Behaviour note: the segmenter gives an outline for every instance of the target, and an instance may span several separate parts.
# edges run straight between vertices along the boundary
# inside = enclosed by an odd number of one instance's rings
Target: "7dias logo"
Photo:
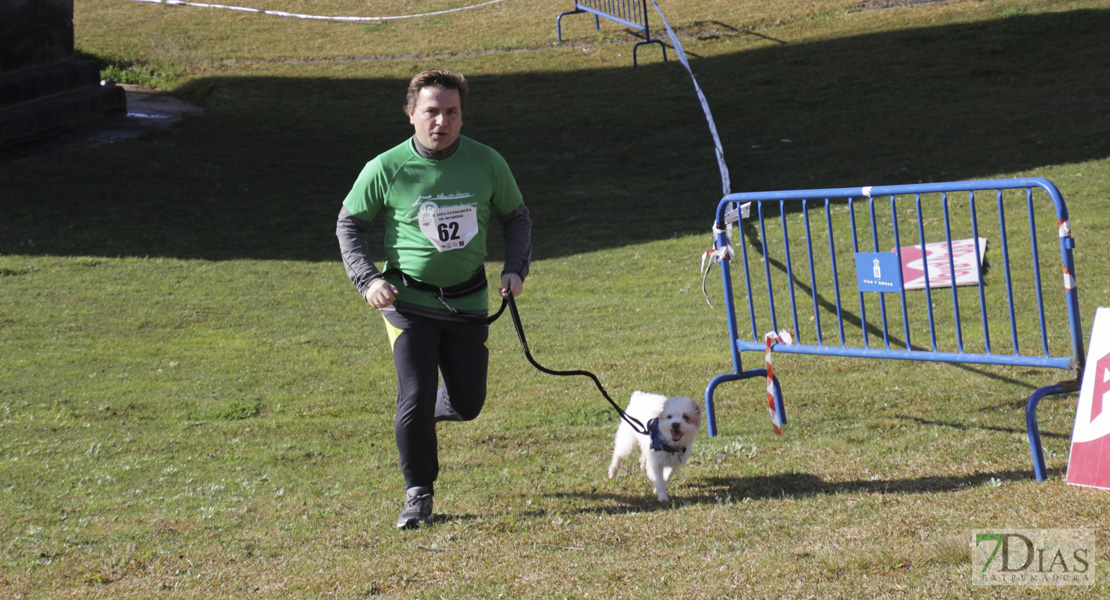
[[[1094,583],[1095,533],[1089,530],[979,530],[973,532],[974,542],[972,549],[972,583],[986,585],[1089,585]]]

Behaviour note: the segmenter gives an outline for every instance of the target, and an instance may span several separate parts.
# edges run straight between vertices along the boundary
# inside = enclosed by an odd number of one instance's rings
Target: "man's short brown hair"
[[[458,73],[445,69],[429,69],[416,74],[411,80],[408,87],[405,110],[406,114],[410,114],[415,109],[421,90],[426,87],[433,87],[443,89],[453,89],[458,91],[460,98],[460,108],[465,108],[468,84],[464,76]]]

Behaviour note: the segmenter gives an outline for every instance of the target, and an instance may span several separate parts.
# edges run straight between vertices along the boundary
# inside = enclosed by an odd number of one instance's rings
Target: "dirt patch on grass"
[[[852,5],[850,9],[857,10],[878,10],[911,6],[925,4],[945,2],[949,0],[879,0],[875,1],[861,2]]]

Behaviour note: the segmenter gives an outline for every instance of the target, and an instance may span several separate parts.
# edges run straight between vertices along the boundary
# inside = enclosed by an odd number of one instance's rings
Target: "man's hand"
[[[376,279],[371,284],[365,295],[365,299],[372,307],[381,309],[390,306],[394,301],[398,292],[397,288],[384,279]]]
[[[511,291],[513,298],[519,297],[522,292],[523,281],[516,273],[507,273],[502,275],[500,292],[502,297],[504,297]]]

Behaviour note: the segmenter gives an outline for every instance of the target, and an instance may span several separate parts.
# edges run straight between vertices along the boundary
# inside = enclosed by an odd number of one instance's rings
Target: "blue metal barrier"
[[[592,14],[595,20],[595,29],[600,30],[600,18],[605,18],[627,26],[643,33],[645,40],[634,45],[633,54],[634,66],[638,66],[637,55],[639,47],[648,44],[658,44],[662,49],[664,62],[667,60],[666,47],[660,40],[652,39],[649,27],[646,0],[577,0],[573,11],[563,12],[557,16],[557,41],[563,41],[561,33],[561,19],[565,16],[571,14],[585,13]]]
[[[733,252],[720,260],[734,372],[713,377],[705,391],[708,434],[717,435],[713,393],[720,383],[767,375],[766,369],[742,369],[741,352],[765,352],[764,333],[789,328],[797,341],[793,344],[774,343],[771,350],[778,353],[1055,368],[1075,371],[1075,379],[1035,390],[1026,403],[1026,424],[1036,479],[1043,482],[1047,477],[1035,411],[1041,397],[1077,391],[1082,374],[1084,351],[1067,208],[1057,187],[1044,178],[728,194],[718,203],[715,231],[717,248],[729,247],[732,216],[743,203],[750,203],[751,218],[742,222]],[[738,322],[731,273],[739,260],[744,287],[739,298],[747,309],[747,320]],[[1062,294],[1046,294],[1041,271],[1063,274]],[[903,274],[920,270],[923,290],[907,290]],[[780,383],[774,376],[774,400],[782,423],[786,421]],[[957,264],[955,247],[972,239],[966,264]],[[978,282],[958,286],[954,275],[962,271]],[[858,268],[860,257],[876,266],[873,274]],[[798,247],[805,247],[805,265],[794,265]],[[880,264],[899,269],[895,277],[881,275]],[[1058,239],[1059,259],[1055,255],[1053,239]],[[895,298],[888,311],[888,295]],[[980,239],[989,244],[985,254]]]

